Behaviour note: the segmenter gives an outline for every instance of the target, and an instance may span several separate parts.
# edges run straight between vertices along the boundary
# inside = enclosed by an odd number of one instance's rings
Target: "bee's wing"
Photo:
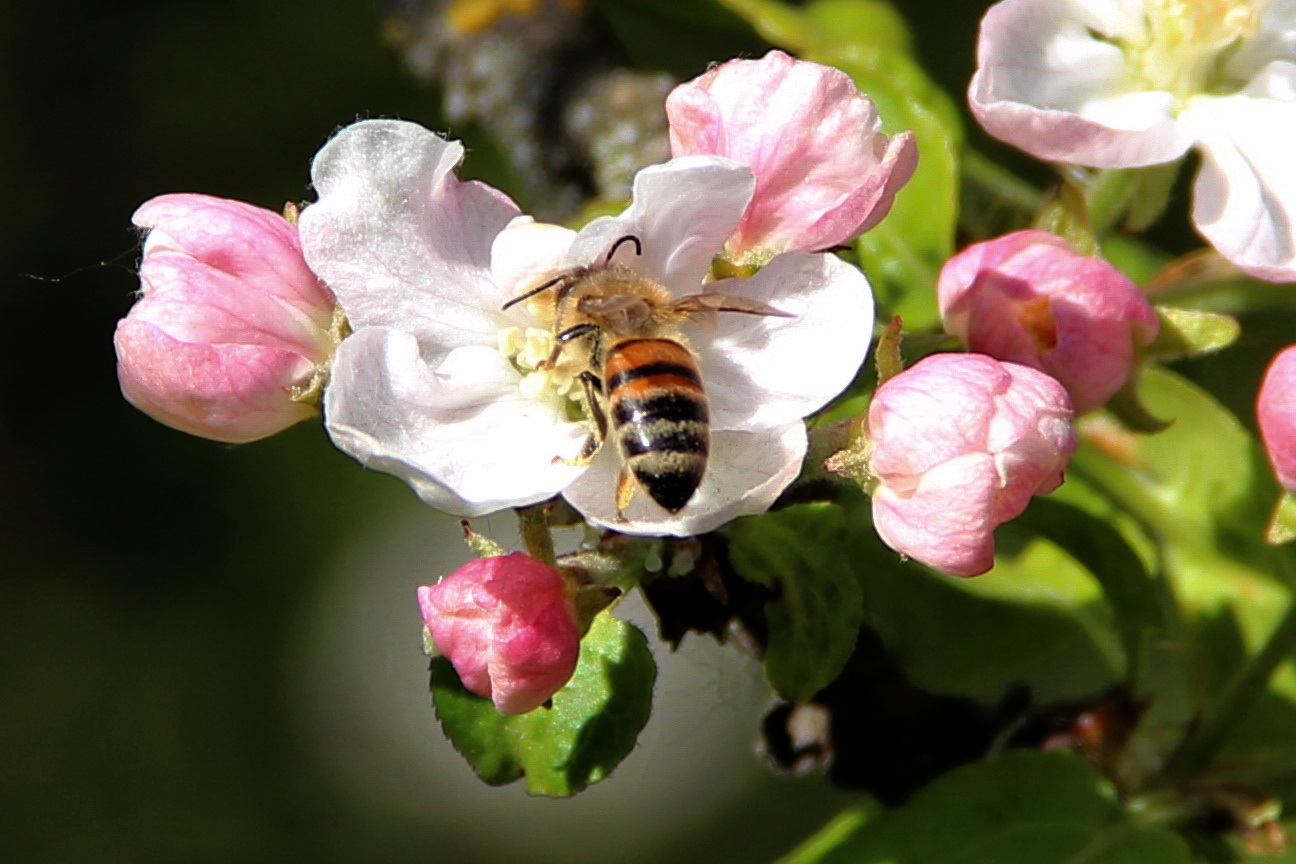
[[[622,312],[637,306],[643,306],[645,302],[643,297],[632,294],[613,294],[611,295],[590,295],[579,298],[579,307],[582,312],[592,315],[607,316]]]
[[[758,315],[790,318],[796,315],[778,309],[761,301],[718,292],[711,292],[686,296],[672,305],[673,311],[686,314],[725,312],[737,312]]]

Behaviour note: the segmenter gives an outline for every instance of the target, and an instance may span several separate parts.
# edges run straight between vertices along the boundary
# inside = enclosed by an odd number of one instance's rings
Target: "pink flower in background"
[[[983,17],[977,51],[978,67],[969,87],[971,111],[989,133],[1043,160],[1070,162],[1097,168],[1132,168],[1176,161],[1195,146],[1203,160],[1194,186],[1193,219],[1200,233],[1227,259],[1253,276],[1273,281],[1296,281],[1296,165],[1289,146],[1296,133],[1296,5],[1289,2],[1182,2],[1175,0],[1088,3],[1071,0],[1003,0]]]
[[[293,400],[332,354],[337,342],[330,332],[335,300],[303,261],[295,226],[276,213],[241,202],[192,194],[171,194],[150,199],[134,213],[133,222],[148,231],[140,267],[141,298],[118,325],[115,337],[120,385],[127,400],[155,419],[193,435],[238,444],[266,437],[315,414],[314,407]]]
[[[419,587],[418,596],[424,622],[438,651],[450,660],[466,689],[492,700],[502,715],[522,714],[541,706],[572,677],[578,660],[580,635],[563,578],[553,569],[522,553],[473,560],[432,586]]]
[[[940,354],[927,357],[879,386],[868,411],[868,433],[873,444],[869,469],[877,484],[872,492],[873,520],[879,536],[894,550],[954,576],[976,576],[993,566],[995,527],[1022,513],[1033,495],[1050,492],[1062,482],[1063,470],[1077,443],[1071,423],[1073,414],[1067,393],[1054,379],[1034,369],[976,354]]]
[[[973,245],[953,257],[943,266],[938,283],[939,302],[944,326],[970,350],[1044,371],[1064,384],[1079,415],[1100,407],[1126,382],[1133,362],[1135,347],[1150,344],[1159,329],[1157,316],[1140,289],[1107,261],[1081,255],[1066,240],[1044,231],[1025,230]]]
[[[917,148],[911,131],[888,137],[881,133],[881,123],[872,100],[860,93],[849,76],[833,67],[797,60],[773,50],[760,60],[731,60],[676,88],[667,99],[672,155],[719,155],[750,166],[756,177],[756,193],[725,250],[737,261],[762,261],[782,251],[821,251],[848,241],[877,224],[887,214],[899,189],[911,178],[917,163]]]
[[[1296,345],[1292,345],[1276,355],[1265,374],[1257,398],[1257,417],[1262,439],[1276,475],[1281,485],[1289,492],[1296,493]]]

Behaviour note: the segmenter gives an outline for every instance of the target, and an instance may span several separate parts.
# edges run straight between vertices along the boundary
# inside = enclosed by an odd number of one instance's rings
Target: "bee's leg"
[[[573,340],[590,334],[599,330],[597,325],[586,323],[575,325],[561,332],[555,338],[555,343],[548,358],[541,363],[538,368],[542,369],[553,369],[566,345]]]
[[[583,444],[577,457],[573,459],[565,459],[556,456],[555,461],[578,466],[587,465],[606,439],[608,433],[607,418],[602,406],[602,387],[600,379],[587,369],[578,376],[583,388],[583,396],[587,415],[593,419],[593,428]]]
[[[632,475],[630,468],[628,465],[623,466],[618,478],[615,494],[615,514],[617,522],[625,522],[624,510],[629,506],[636,490],[637,482]]]

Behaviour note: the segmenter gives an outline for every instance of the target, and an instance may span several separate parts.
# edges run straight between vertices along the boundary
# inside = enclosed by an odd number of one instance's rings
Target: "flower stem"
[[[1263,648],[1245,665],[1240,669],[1215,701],[1212,711],[1208,713],[1195,734],[1189,738],[1171,760],[1167,770],[1177,774],[1191,774],[1202,770],[1210,763],[1239,723],[1243,720],[1266,691],[1273,675],[1282,664],[1296,655],[1296,599],[1292,599],[1282,617],[1271,633]],[[1296,585],[1290,554],[1284,549],[1277,557],[1280,569],[1287,585]]]
[[[552,536],[548,523],[545,504],[538,504],[515,509],[518,515],[520,535],[527,552],[532,558],[552,567],[556,567],[556,559]]]

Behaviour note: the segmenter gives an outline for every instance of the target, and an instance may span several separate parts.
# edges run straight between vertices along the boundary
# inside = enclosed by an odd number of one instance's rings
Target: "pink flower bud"
[[[433,586],[419,587],[418,596],[424,622],[438,651],[450,660],[466,689],[492,700],[501,714],[511,715],[529,712],[544,703],[571,678],[578,661],[580,634],[563,578],[553,569],[523,553],[472,560]]]
[[[1281,485],[1289,492],[1296,493],[1296,345],[1292,345],[1277,354],[1266,371],[1257,398],[1257,417],[1262,439],[1275,473]]]
[[[881,539],[898,552],[952,575],[975,576],[993,566],[993,528],[1023,512],[1032,495],[1047,493],[1061,484],[1064,466],[1078,443],[1071,425],[1073,414],[1069,398],[1059,382],[1030,368],[976,354],[939,354],[928,357],[879,386],[868,412],[868,430],[873,446],[869,468],[877,484],[872,493],[873,522]]]
[[[308,386],[318,366],[329,358],[337,340],[330,334],[335,299],[304,263],[295,226],[276,213],[241,202],[192,194],[171,194],[152,199],[137,209],[132,221],[148,231],[140,267],[142,297],[118,325],[115,337],[120,385],[127,400],[155,419],[190,434],[234,444],[264,438],[314,414],[313,407],[293,400],[294,389]]]
[[[1066,240],[1044,231],[1025,230],[973,245],[948,260],[942,270],[937,288],[944,327],[971,350],[1045,371],[1064,385],[1078,414],[1097,409],[1122,387],[1131,372],[1135,347],[1150,344],[1159,329],[1158,317],[1139,288],[1105,260],[1082,256]]]
[[[756,192],[726,250],[737,260],[766,258],[783,251],[821,251],[845,242],[877,224],[887,214],[898,190],[910,179],[917,165],[917,148],[911,131],[889,137],[881,133],[881,123],[872,100],[860,93],[849,76],[834,68],[792,58],[775,50],[759,60],[732,60],[673,90],[666,102],[673,156],[719,155],[750,166],[756,177]]]

